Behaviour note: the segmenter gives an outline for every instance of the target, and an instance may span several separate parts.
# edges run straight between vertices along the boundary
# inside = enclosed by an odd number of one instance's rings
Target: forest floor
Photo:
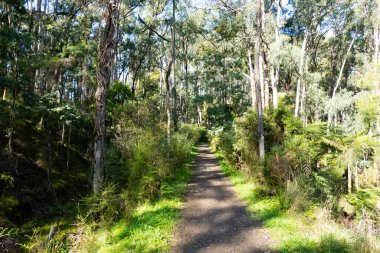
[[[273,248],[274,244],[268,234],[262,226],[260,222],[254,221],[248,213],[244,204],[236,197],[231,183],[228,178],[222,171],[216,158],[207,145],[200,145],[198,156],[193,166],[193,176],[188,185],[185,200],[185,205],[180,214],[181,220],[178,224],[175,230],[175,237],[173,244],[172,252],[206,252],[210,253],[215,252],[269,252]]]

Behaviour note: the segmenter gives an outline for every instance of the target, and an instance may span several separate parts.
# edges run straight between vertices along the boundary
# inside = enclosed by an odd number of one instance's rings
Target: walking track
[[[214,253],[227,253],[270,252],[270,246],[274,244],[258,222],[251,219],[243,204],[235,195],[231,184],[228,179],[221,170],[217,160],[206,144],[199,147],[199,154],[193,166],[193,177],[188,186],[185,201],[185,205],[181,213],[181,220],[175,231],[175,238],[171,252],[180,253],[201,252]]]

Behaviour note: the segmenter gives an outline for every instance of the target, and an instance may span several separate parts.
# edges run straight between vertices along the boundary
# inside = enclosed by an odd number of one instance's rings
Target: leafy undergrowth
[[[161,197],[150,203],[146,203],[141,205],[133,211],[131,218],[128,223],[124,218],[116,223],[110,228],[101,229],[89,236],[85,245],[80,251],[85,252],[167,252],[170,248],[170,242],[173,236],[173,229],[175,224],[179,217],[179,211],[183,203],[183,198],[185,191],[186,184],[191,175],[191,171],[188,167],[178,169],[176,175],[169,178],[164,182],[161,188]]]
[[[322,208],[312,208],[302,213],[292,211],[281,208],[279,197],[275,196],[271,197],[261,193],[260,189],[244,172],[230,168],[220,155],[217,155],[222,168],[225,174],[230,178],[239,197],[245,202],[250,213],[253,219],[260,220],[265,228],[268,230],[272,238],[276,243],[275,250],[279,252],[303,252],[301,253],[314,252],[379,252],[370,246],[371,242],[368,242],[366,237],[340,225],[331,218],[329,212]]]

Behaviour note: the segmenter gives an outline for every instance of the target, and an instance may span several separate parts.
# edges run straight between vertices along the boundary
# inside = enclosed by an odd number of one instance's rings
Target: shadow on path
[[[199,146],[199,154],[193,166],[193,177],[188,186],[185,201],[185,205],[181,213],[181,221],[176,228],[174,245],[171,252],[205,252],[209,253],[216,252],[236,252],[240,253],[251,252],[268,252],[273,244],[268,236],[262,228],[259,222],[253,221],[245,210],[245,206],[238,199],[235,195],[231,184],[228,179],[221,170],[217,160],[206,144]]]

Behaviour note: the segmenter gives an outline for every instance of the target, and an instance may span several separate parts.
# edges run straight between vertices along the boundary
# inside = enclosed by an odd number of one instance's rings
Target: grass
[[[144,203],[134,209],[128,221],[123,218],[108,226],[102,226],[94,231],[91,225],[84,225],[82,228],[85,236],[79,239],[76,249],[80,252],[96,252],[101,253],[116,252],[168,252],[170,249],[170,243],[173,238],[173,230],[175,225],[179,218],[179,212],[183,204],[183,199],[187,183],[191,176],[190,163],[184,167],[176,170],[175,174],[167,178],[161,185],[159,197],[153,201]],[[77,216],[79,207],[75,204],[69,204],[63,207],[61,215],[54,215],[38,222],[27,222],[23,228],[23,232],[32,235],[25,238],[22,243],[24,252],[30,252],[34,247],[44,241],[52,226],[59,220],[59,231],[57,237],[57,250],[53,250],[48,252],[67,252],[71,249],[60,240],[66,232],[76,232],[76,228],[75,224],[78,220]],[[194,147],[191,154],[193,161],[197,154],[197,149]],[[43,248],[39,252],[45,252]]]
[[[179,218],[179,211],[183,204],[183,199],[187,183],[191,176],[191,171],[188,165],[187,167],[178,169],[176,174],[166,180],[161,187],[161,196],[157,200],[143,204],[136,208],[133,212],[128,223],[124,218],[117,222],[110,228],[104,228],[91,235],[85,247],[80,251],[87,252],[97,252],[102,253],[111,252],[115,253],[122,252],[168,252],[170,249],[170,243],[173,238],[173,232],[175,225]],[[195,156],[197,152],[193,151],[192,155]]]
[[[133,213],[131,219],[127,224],[125,220],[120,220],[108,231],[104,231],[99,240],[106,240],[101,243],[98,252],[148,252],[167,252],[170,248],[170,242],[173,236],[173,229],[179,217],[179,211],[181,207],[186,184],[191,174],[189,168],[183,168],[178,170],[178,174],[166,182],[163,186],[163,193],[161,198],[153,203],[147,203],[138,207]]]
[[[365,251],[357,251],[355,247],[356,236],[351,230],[347,229],[330,219],[328,212],[322,208],[317,208],[301,213],[294,212],[281,208],[279,197],[276,196],[270,197],[260,193],[259,187],[243,171],[231,169],[218,153],[217,155],[221,166],[224,172],[232,181],[235,190],[240,199],[244,201],[252,218],[261,221],[263,225],[269,232],[272,238],[276,243],[275,250],[279,252],[298,252],[302,253],[315,252],[325,253],[336,252],[363,252]],[[365,252],[376,252],[370,250]]]

